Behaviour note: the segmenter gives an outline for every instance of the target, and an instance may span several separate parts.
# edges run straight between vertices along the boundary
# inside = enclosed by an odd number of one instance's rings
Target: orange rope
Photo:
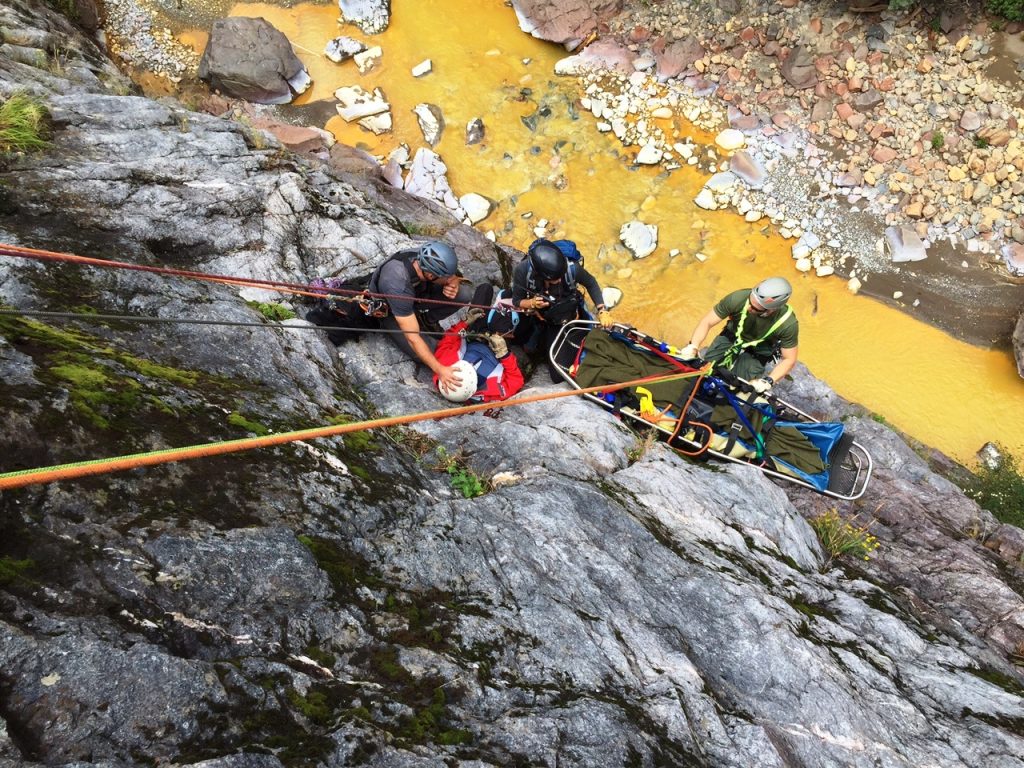
[[[694,375],[674,373],[647,377],[616,384],[610,384],[569,391],[541,394],[499,402],[483,403],[403,416],[390,417],[341,425],[333,425],[253,438],[248,438],[61,465],[16,471],[0,475],[0,491],[34,485],[155,465],[273,446],[295,441],[330,437],[363,430],[409,424],[422,421],[443,419],[489,409],[496,409],[579,395],[614,391],[632,386],[659,381],[667,381]]]

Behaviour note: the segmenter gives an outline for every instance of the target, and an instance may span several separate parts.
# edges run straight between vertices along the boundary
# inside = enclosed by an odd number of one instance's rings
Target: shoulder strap
[[[380,275],[384,267],[389,263],[393,261],[399,260],[404,262],[410,282],[414,289],[420,281],[413,266],[413,262],[418,255],[418,251],[406,250],[397,252],[384,261],[373,273],[368,284],[368,290],[372,293],[379,293],[379,281]]]

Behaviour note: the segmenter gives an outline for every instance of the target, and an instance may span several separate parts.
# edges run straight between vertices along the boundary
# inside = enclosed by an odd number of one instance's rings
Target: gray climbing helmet
[[[418,253],[418,259],[421,269],[442,278],[455,275],[458,268],[458,260],[454,251],[448,244],[438,241],[432,241],[420,246]]]
[[[766,310],[774,310],[784,306],[792,294],[792,288],[789,282],[781,277],[770,277],[759,283],[752,291],[752,296],[758,304]]]

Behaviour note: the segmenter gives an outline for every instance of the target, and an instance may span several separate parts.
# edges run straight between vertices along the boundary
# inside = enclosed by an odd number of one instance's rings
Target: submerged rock
[[[485,136],[485,126],[481,118],[475,118],[466,125],[466,136],[465,143],[468,145],[474,145],[481,142]]]
[[[654,252],[657,247],[658,237],[658,226],[637,221],[625,223],[620,229],[620,240],[630,252],[635,259],[642,259]]]
[[[414,109],[418,123],[424,139],[430,147],[436,146],[439,142],[445,128],[445,122],[442,111],[438,106],[426,103],[420,103]]]

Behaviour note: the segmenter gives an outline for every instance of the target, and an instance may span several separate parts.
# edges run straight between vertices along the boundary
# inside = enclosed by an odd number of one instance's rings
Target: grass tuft
[[[863,560],[868,560],[871,553],[875,551],[879,545],[878,539],[869,532],[871,521],[859,527],[844,518],[833,508],[818,516],[810,519],[810,524],[817,534],[822,545],[829,554],[831,559],[848,555]]]
[[[27,93],[15,93],[0,105],[0,153],[5,154],[41,150],[48,146],[49,127],[47,110],[41,101]]]

